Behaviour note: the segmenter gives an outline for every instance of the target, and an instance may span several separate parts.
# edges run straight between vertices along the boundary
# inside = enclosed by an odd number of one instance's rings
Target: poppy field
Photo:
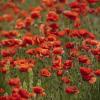
[[[100,100],[100,0],[0,0],[0,100]]]

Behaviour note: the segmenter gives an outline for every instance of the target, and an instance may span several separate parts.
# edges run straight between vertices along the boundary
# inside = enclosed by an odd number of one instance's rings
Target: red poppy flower
[[[14,60],[14,65],[22,72],[24,72],[31,71],[35,64],[35,61],[32,59],[20,59],[15,61]]]
[[[61,41],[59,40],[57,40],[53,42],[54,47],[61,47]]]
[[[59,27],[60,26],[56,23],[53,23],[49,25],[51,29],[52,28],[54,30],[58,29]]]
[[[7,31],[2,31],[2,36],[9,38],[11,38],[19,35],[19,33],[15,30],[13,30],[9,32]]]
[[[95,10],[95,12],[97,15],[100,14],[100,7],[97,7]]]
[[[88,75],[94,71],[90,68],[84,67],[80,67],[80,73],[83,75]]]
[[[13,16],[10,14],[6,14],[4,15],[3,16],[4,20],[10,22],[14,20]]]
[[[63,69],[70,69],[73,65],[73,61],[71,60],[66,60],[63,67],[65,68]]]
[[[16,51],[14,48],[8,48],[7,50],[3,49],[2,51],[1,49],[1,55],[4,57],[11,56],[15,55]]]
[[[50,11],[47,16],[47,21],[58,21],[59,19],[59,17],[57,13],[53,11]]]
[[[53,64],[52,69],[57,70],[59,70],[63,68],[62,63],[62,57],[60,56],[58,56],[54,58],[52,62]]]
[[[18,78],[11,78],[8,82],[9,85],[12,86],[16,86],[14,87],[18,86],[19,88],[20,84],[20,79]]]
[[[29,44],[30,45],[34,44],[34,41],[33,41],[31,36],[24,36],[23,39],[22,39],[24,44]]]
[[[98,48],[94,49],[91,50],[91,51],[93,55],[99,55],[100,53],[100,49]]]
[[[48,7],[53,7],[55,3],[54,0],[42,0],[42,3]]]
[[[96,77],[95,76],[91,77],[92,78],[88,81],[89,83],[90,84],[94,84],[96,81]]]
[[[18,93],[22,98],[26,98],[27,100],[30,96],[30,94],[27,90],[23,89],[19,89]]]
[[[53,47],[53,53],[56,54],[63,54],[64,52],[63,48],[59,47],[55,47],[54,49]]]
[[[18,19],[16,23],[15,29],[16,28],[17,29],[21,29],[25,28],[24,20],[20,19]]]
[[[17,39],[4,39],[6,40],[2,40],[1,44],[3,45],[1,46],[5,46],[8,47],[6,46],[10,47],[12,46],[12,47],[16,45],[19,45],[20,43],[21,42]]]
[[[33,92],[37,94],[41,94],[45,91],[44,90],[43,88],[39,86],[35,86],[34,88],[33,86]]]
[[[0,72],[4,74],[6,74],[8,70],[6,67],[2,67],[4,68],[0,68]]]
[[[67,76],[63,77],[62,78],[61,80],[65,83],[67,84],[71,82],[72,81],[68,78],[70,77],[65,77]]]
[[[31,17],[32,19],[41,18],[40,12],[38,11],[32,11],[31,13]]]
[[[91,63],[89,58],[85,55],[80,55],[78,58],[79,62],[82,63],[87,64],[87,65]]]
[[[100,76],[100,69],[96,69],[98,70],[94,71],[95,75]]]
[[[58,70],[57,72],[57,76],[62,76],[63,74],[63,70]]]
[[[79,3],[76,1],[72,2],[68,5],[72,8],[79,8]]]
[[[77,12],[69,11],[64,11],[64,15],[69,18],[69,19],[74,20],[78,17],[78,13]]]
[[[34,20],[30,17],[26,17],[25,21],[24,19],[25,28],[26,28],[33,24],[34,22]]]
[[[2,88],[0,88],[0,94],[5,92],[6,91]]]
[[[30,49],[26,51],[26,54],[33,55],[35,53],[34,50],[35,49]]]
[[[77,86],[70,86],[66,88],[65,92],[69,94],[78,94],[79,92],[79,88],[78,90]]]
[[[67,42],[66,44],[66,48],[72,49],[73,47],[74,49],[74,43],[72,42]]]
[[[85,75],[82,74],[82,79],[86,81],[88,81],[92,79],[93,76],[94,78],[94,75],[93,74],[89,74]]]
[[[48,69],[44,68],[40,70],[40,75],[46,77],[50,77],[51,75],[51,74]]]

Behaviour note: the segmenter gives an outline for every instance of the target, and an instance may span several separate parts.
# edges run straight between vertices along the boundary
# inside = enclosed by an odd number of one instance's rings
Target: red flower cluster
[[[0,100],[31,100],[36,99],[40,96],[47,96],[45,92],[49,93],[49,87],[53,89],[53,85],[59,89],[59,85],[65,88],[66,86],[65,92],[69,94],[77,94],[81,92],[80,83],[84,84],[83,80],[93,85],[96,81],[98,76],[100,76],[100,69],[96,63],[100,63],[100,43],[99,39],[97,39],[95,34],[89,31],[83,23],[89,23],[90,26],[93,22],[89,19],[88,15],[94,16],[95,14],[98,18],[100,11],[100,7],[94,6],[96,3],[100,2],[99,0],[75,0],[71,3],[70,0],[41,0],[41,4],[36,7],[30,5],[26,10],[22,5],[26,4],[28,0],[8,0],[6,3],[2,0],[0,2],[0,61]],[[76,79],[77,83],[74,83],[74,75],[80,78]],[[52,80],[53,81],[57,84],[53,84]],[[2,84],[6,85],[4,88]],[[51,82],[52,86],[49,86]],[[91,26],[90,29],[91,31]],[[73,72],[76,71],[78,72]]]

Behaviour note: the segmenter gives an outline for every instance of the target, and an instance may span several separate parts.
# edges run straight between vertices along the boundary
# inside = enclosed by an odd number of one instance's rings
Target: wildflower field
[[[0,100],[100,100],[100,0],[0,0]]]

